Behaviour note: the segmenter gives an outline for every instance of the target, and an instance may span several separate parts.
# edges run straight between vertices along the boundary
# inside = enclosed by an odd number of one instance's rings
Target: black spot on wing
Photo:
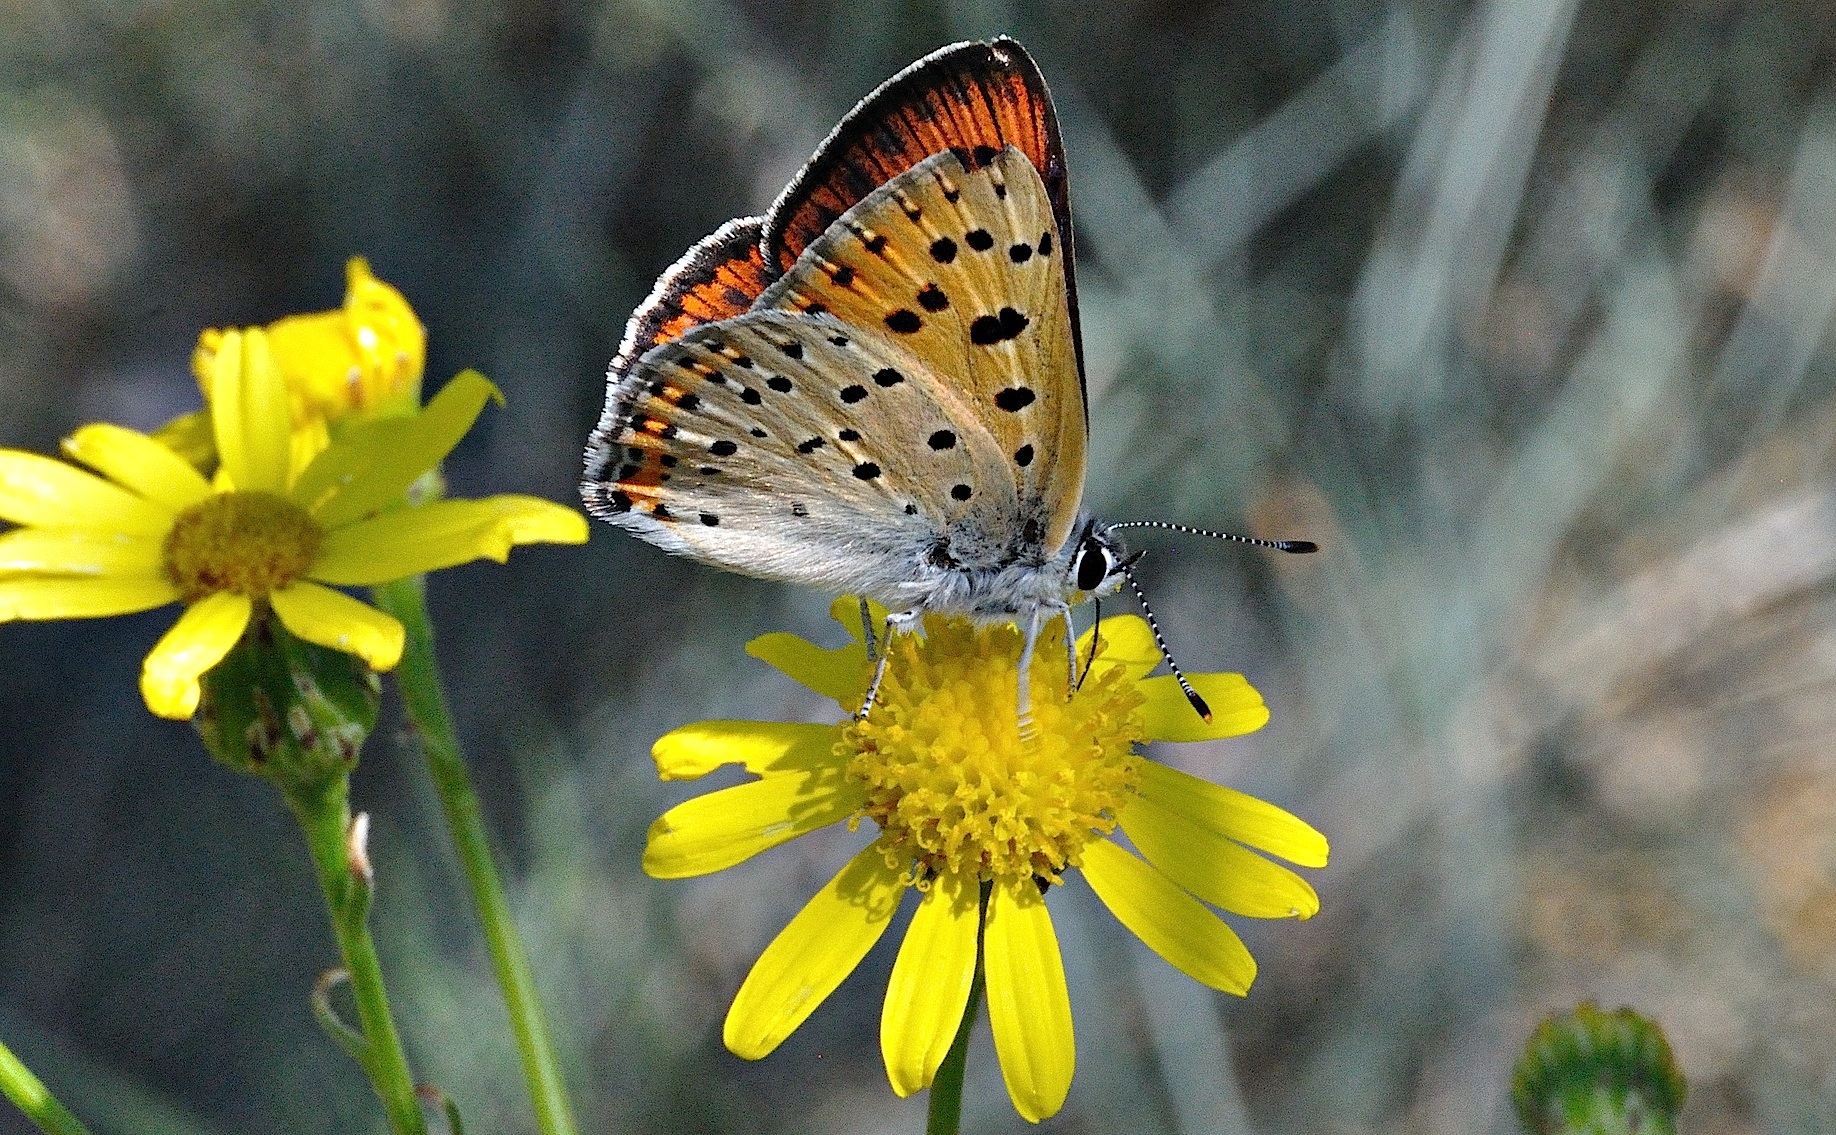
[[[917,314],[909,309],[902,308],[894,311],[885,316],[885,323],[891,330],[903,334],[914,334],[922,328],[922,320]]]
[[[1034,402],[1036,397],[1035,393],[1031,388],[1022,386],[1005,388],[997,392],[994,399],[997,407],[1008,412],[1017,412]]]
[[[1029,318],[1011,307],[1003,307],[998,314],[978,316],[971,324],[970,335],[972,343],[983,346],[992,346],[1016,338],[1030,323]]]

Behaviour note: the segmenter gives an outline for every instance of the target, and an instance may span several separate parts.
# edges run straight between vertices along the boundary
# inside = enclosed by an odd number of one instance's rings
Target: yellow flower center
[[[1056,623],[1041,635],[1034,658],[1030,736],[1022,740],[1017,715],[1017,667],[1022,634],[1011,625],[978,628],[963,620],[929,619],[926,636],[901,635],[891,644],[888,670],[869,717],[844,726],[836,750],[868,792],[862,812],[882,828],[879,844],[895,870],[911,870],[919,883],[942,871],[971,872],[981,880],[1030,878],[1056,883],[1063,868],[1079,865],[1085,843],[1114,829],[1116,815],[1137,782],[1141,695],[1119,667],[1095,672],[1069,701],[1063,638]]]
[[[251,491],[216,494],[179,514],[164,543],[164,563],[167,573],[189,602],[217,592],[231,592],[253,597],[265,596],[305,574],[317,551],[324,533],[305,511],[291,501],[271,493]]]

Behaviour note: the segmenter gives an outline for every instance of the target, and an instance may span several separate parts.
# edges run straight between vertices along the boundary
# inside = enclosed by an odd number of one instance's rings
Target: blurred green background
[[[1683,1127],[1696,1135],[1836,1128],[1836,542],[1836,348],[1836,20],[1825,3],[1243,3],[545,2],[12,0],[0,4],[0,444],[41,450],[98,417],[147,428],[197,404],[187,358],[198,330],[336,306],[351,253],[404,290],[430,330],[429,385],[476,365],[509,394],[449,463],[457,494],[522,491],[569,502],[621,325],[662,267],[729,216],[762,209],[855,98],[943,42],[1010,32],[1032,49],[1057,96],[1071,165],[1093,422],[1092,509],[1319,540],[1310,561],[1151,539],[1145,581],[1185,666],[1247,672],[1275,712],[1262,734],[1161,755],[1300,813],[1334,841],[1313,921],[1240,926],[1263,968],[1247,1000],[1212,995],[1152,957],[1077,886],[1052,900],[1072,979],[1080,1071],[1054,1132],[1508,1132],[1508,1063],[1536,1019],[1583,996],[1636,1007],[1666,1027],[1693,1088]],[[695,568],[601,525],[587,549],[534,548],[432,580],[443,658],[587,1131],[916,1132],[923,1100],[895,1101],[878,1064],[877,1017],[894,935],[773,1058],[745,1065],[720,1047],[720,1017],[756,952],[862,839],[826,831],[705,881],[655,883],[636,869],[646,824],[688,789],[658,785],[646,754],[656,734],[702,717],[820,718],[820,702],[741,653],[749,637],[780,628],[835,639],[823,598]],[[188,728],[152,719],[134,693],[140,659],[172,614],[0,630],[0,1032],[100,1133],[380,1132],[367,1084],[312,1024],[306,993],[336,955],[296,832],[269,788],[211,765]],[[373,813],[380,942],[417,1069],[459,1102],[474,1133],[530,1129],[497,993],[417,760],[393,717],[366,750],[354,804]],[[1017,1131],[983,1028],[971,1058],[966,1130]]]

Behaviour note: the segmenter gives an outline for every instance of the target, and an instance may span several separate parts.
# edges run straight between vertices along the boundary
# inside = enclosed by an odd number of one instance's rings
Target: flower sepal
[[[230,652],[200,679],[202,695],[195,721],[206,748],[216,759],[232,768],[268,779],[290,795],[316,792],[355,769],[361,747],[377,723],[381,683],[376,672],[354,655],[315,644],[291,635],[271,611],[260,613]]]

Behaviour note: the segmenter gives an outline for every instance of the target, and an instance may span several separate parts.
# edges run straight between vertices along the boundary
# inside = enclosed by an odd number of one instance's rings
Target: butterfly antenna
[[[1208,705],[1187,679],[1173,658],[1162,635],[1156,619],[1148,604],[1145,594],[1136,580],[1132,570],[1125,563],[1121,568],[1124,577],[1140,604],[1157,647],[1168,665],[1190,704],[1206,723],[1212,723],[1212,714]]]
[[[1107,532],[1125,528],[1153,528],[1241,543],[1288,553],[1303,554],[1316,552],[1319,546],[1310,540],[1271,540],[1218,531],[1164,521],[1145,520],[1117,522],[1106,525]]]

